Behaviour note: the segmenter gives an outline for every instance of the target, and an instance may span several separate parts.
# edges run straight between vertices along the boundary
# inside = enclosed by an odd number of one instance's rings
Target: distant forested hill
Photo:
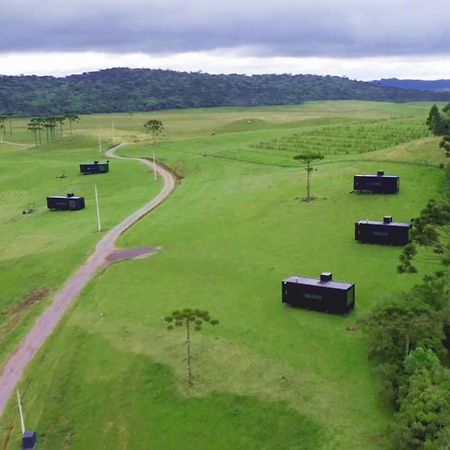
[[[161,70],[116,68],[68,76],[63,78],[30,76],[0,76],[0,113],[33,116],[42,116],[66,113],[99,113],[137,111],[148,111],[161,109],[176,108],[227,106],[252,106],[286,104],[298,104],[306,101],[351,99],[395,102],[418,101],[450,101],[450,93],[437,93],[400,89],[333,76],[299,75],[256,75],[250,76],[233,74],[229,75],[212,75],[198,72],[192,73]]]
[[[403,89],[442,92],[450,92],[450,79],[432,80],[424,80],[404,79],[391,78],[387,79],[383,79],[374,81],[373,83],[378,85]]]

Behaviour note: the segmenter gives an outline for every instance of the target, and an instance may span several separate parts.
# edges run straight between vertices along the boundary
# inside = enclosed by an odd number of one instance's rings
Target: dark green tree
[[[5,123],[8,116],[4,115],[0,115],[0,133],[2,136],[3,137],[6,133],[6,128]]]
[[[65,116],[69,121],[69,134],[72,135],[72,124],[79,121],[80,119],[80,117],[78,115],[74,114],[66,114],[66,116]]]
[[[42,122],[44,127],[46,131],[46,134],[47,142],[51,142],[55,140],[55,129],[57,125],[57,121],[56,121],[55,117],[45,117]]]
[[[33,132],[35,140],[35,147],[38,147],[38,132],[39,134],[39,140],[40,138],[40,131],[42,128],[42,126],[40,122],[32,119],[27,125],[29,131]]]
[[[188,373],[188,382],[191,386],[193,383],[193,379],[191,363],[192,358],[191,347],[191,334],[192,328],[197,331],[201,330],[204,323],[209,323],[212,325],[217,325],[219,321],[211,318],[209,312],[203,310],[186,308],[180,311],[176,309],[172,314],[165,317],[165,320],[168,324],[167,329],[172,330],[176,327],[181,327],[185,326],[186,334],[187,367]]]
[[[43,143],[42,142],[41,132],[44,126],[44,119],[38,117],[36,118],[32,118],[29,123],[28,129],[31,131],[36,130],[37,132],[38,139],[39,143],[39,145]],[[31,128],[30,124],[32,124]]]
[[[418,449],[444,449],[448,447],[438,445],[446,435],[448,437],[450,429],[450,372],[442,366],[433,351],[418,347],[407,356],[404,363],[407,382],[400,388],[400,411],[395,414],[392,426],[393,433],[397,440],[399,449],[411,450]]]
[[[442,343],[443,337],[442,322],[439,315],[428,305],[409,297],[400,299],[387,302],[375,308],[367,321],[366,329],[368,333],[370,352],[372,356],[394,361],[402,361],[408,355],[409,351],[417,346],[431,349],[441,355],[443,350]]]
[[[12,114],[2,114],[4,115],[0,115],[0,122],[1,124],[2,122],[5,133],[6,133],[6,121],[8,121],[9,125],[9,133],[12,137]]]
[[[157,140],[158,137],[162,134],[164,130],[164,126],[162,122],[158,120],[154,119],[150,120],[148,120],[144,125],[147,134],[151,132],[152,136],[153,144],[156,144]]]
[[[313,198],[310,193],[311,177],[311,173],[314,169],[310,165],[315,161],[324,159],[324,155],[320,153],[311,152],[307,152],[294,156],[294,160],[300,160],[304,162],[306,166],[305,169],[307,174],[306,181],[306,197],[303,199],[308,202],[314,199]]]
[[[428,116],[426,120],[426,124],[432,134],[437,135],[442,135],[446,134],[449,130],[449,124],[447,119],[443,116],[441,114],[436,104],[434,104],[431,108]]]
[[[60,129],[60,133],[61,139],[63,136],[63,127],[66,117],[67,116],[56,116],[55,119],[58,124],[59,124]]]
[[[53,141],[56,139],[56,135],[55,131],[58,124],[58,122],[57,117],[53,116],[49,117],[48,116],[45,120],[48,125],[50,133],[50,140]]]
[[[439,147],[445,151],[447,157],[450,157],[450,135],[444,135],[441,140],[439,144]]]
[[[439,355],[445,355],[445,349],[443,344],[444,336],[444,327],[442,315],[417,299],[406,296],[400,299],[386,302],[374,308],[366,320],[364,328],[368,336],[369,355],[378,362],[381,375],[384,396],[395,406],[398,406],[398,389],[405,381],[403,363],[406,356],[418,346],[432,350]]]

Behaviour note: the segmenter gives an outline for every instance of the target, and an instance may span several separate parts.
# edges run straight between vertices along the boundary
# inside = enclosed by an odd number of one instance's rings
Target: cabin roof
[[[27,438],[30,437],[34,437],[36,436],[36,432],[34,431],[25,431],[23,435],[23,437]]]
[[[66,196],[56,195],[54,196],[49,196],[46,198],[57,199],[80,199],[84,197],[74,196],[70,196],[72,197]]]
[[[375,178],[392,178],[396,179],[400,177],[399,176],[393,175],[386,175],[368,174],[358,174],[354,176],[356,177],[360,177]]]
[[[382,221],[366,220],[368,219],[364,220],[360,220],[356,223],[359,225],[360,224],[376,225],[380,225],[388,227],[392,227],[409,228],[412,226],[411,223],[407,223],[393,222],[386,223]]]
[[[332,289],[347,290],[354,286],[354,283],[352,283],[330,280],[332,281],[322,281],[319,279],[310,278],[299,276],[291,276],[288,278],[283,280],[283,283],[291,283],[307,285],[314,286],[330,288]]]

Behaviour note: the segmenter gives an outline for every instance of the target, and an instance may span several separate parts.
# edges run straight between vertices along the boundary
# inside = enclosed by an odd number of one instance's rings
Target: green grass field
[[[424,137],[422,124],[430,104],[395,105],[369,102],[318,102],[295,107],[169,111],[150,115],[141,114],[82,117],[71,138],[36,151],[0,146],[5,175],[0,178],[0,197],[7,206],[0,214],[2,236],[0,284],[9,290],[1,299],[3,331],[30,291],[47,287],[52,293],[89,253],[98,239],[92,207],[78,213],[54,214],[47,212],[42,201],[49,189],[85,191],[89,206],[93,195],[91,177],[78,177],[76,162],[97,157],[98,130],[107,142],[112,121],[119,140],[133,144],[120,150],[122,155],[151,157],[153,149],[145,142],[142,123],[155,116],[166,124],[166,139],[155,147],[157,157],[184,178],[170,199],[121,237],[120,247],[161,246],[163,250],[150,258],[116,263],[91,282],[32,364],[20,386],[29,428],[38,429],[43,449],[65,449],[385,449],[393,448],[387,434],[391,411],[379,400],[379,380],[368,357],[364,337],[357,322],[377,303],[406,290],[439,266],[436,258],[421,250],[416,260],[419,274],[399,275],[396,271],[400,249],[358,244],[353,239],[354,220],[390,215],[403,222],[417,215],[430,197],[437,197],[444,174],[437,166],[445,160],[435,138]],[[319,142],[323,126],[343,128],[363,119],[382,122],[395,131],[397,123],[417,123],[417,140],[396,145],[391,141],[369,153],[329,154],[313,174],[314,203],[303,203],[305,171],[298,163],[283,155],[252,151],[251,145],[316,130]],[[336,279],[356,282],[357,308],[351,316],[341,317],[282,307],[280,281],[293,273],[316,277],[321,271],[331,271]],[[145,168],[134,162],[113,161],[113,171],[98,181],[103,197],[105,223],[109,228],[159,190]],[[195,386],[187,386],[183,332],[165,330],[164,315],[184,307],[208,309],[221,323],[193,335]],[[401,175],[401,192],[393,197],[350,194],[353,173],[380,170]],[[9,333],[3,333],[2,358],[46,305],[46,301],[29,305]],[[17,449],[20,435],[16,407],[13,400],[1,421],[0,440],[4,449]],[[32,202],[39,206],[35,214],[22,217],[21,208]],[[32,135],[17,130],[18,142],[32,142]],[[70,175],[64,179],[55,178],[63,168]]]

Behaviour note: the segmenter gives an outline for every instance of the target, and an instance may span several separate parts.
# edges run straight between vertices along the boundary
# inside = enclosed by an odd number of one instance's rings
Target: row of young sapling
[[[389,124],[357,124],[335,126],[331,125],[319,127],[314,129],[306,129],[302,132],[267,141],[262,141],[249,145],[250,149],[267,151],[298,152],[298,148],[308,148],[312,150],[318,150],[326,154],[332,154],[367,153],[427,136],[429,131],[421,123],[401,122],[397,123],[389,122]]]

